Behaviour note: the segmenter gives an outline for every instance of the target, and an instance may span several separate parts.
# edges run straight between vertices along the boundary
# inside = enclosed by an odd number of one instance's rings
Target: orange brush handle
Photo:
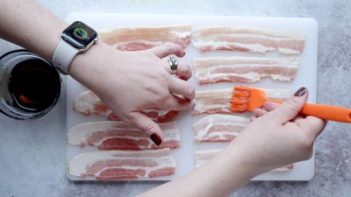
[[[306,103],[300,112],[301,114],[305,115],[314,116],[325,120],[329,120],[341,122],[351,123],[351,109],[343,107],[330,105]],[[284,100],[276,99],[266,99],[269,101],[277,103],[282,103],[283,101]]]
[[[346,108],[337,106],[318,104],[314,104],[306,103],[303,108],[302,107],[301,113],[305,115],[309,115],[318,117],[322,119],[336,121],[341,122],[345,122],[350,123],[351,121],[351,109]]]

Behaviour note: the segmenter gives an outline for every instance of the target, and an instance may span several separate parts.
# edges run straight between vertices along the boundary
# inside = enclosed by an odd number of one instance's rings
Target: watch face
[[[66,40],[68,42],[75,47],[80,49],[84,49],[86,47],[97,38],[97,33],[91,28],[82,22],[76,21],[67,28],[64,30],[62,38]]]

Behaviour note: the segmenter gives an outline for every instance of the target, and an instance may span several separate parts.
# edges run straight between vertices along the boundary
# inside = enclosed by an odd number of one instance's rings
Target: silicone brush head
[[[257,108],[263,106],[267,99],[264,91],[258,88],[254,88],[245,86],[237,86],[233,88],[233,90],[231,102],[231,111],[234,112],[241,112],[252,111]]]

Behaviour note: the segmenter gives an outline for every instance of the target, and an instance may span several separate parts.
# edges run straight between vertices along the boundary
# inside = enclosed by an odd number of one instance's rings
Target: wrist
[[[234,190],[239,188],[248,182],[254,177],[259,174],[259,168],[250,161],[248,157],[245,156],[245,151],[243,151],[237,145],[232,143],[219,155],[215,158],[211,160],[208,164],[201,167],[193,174],[192,179],[196,179],[199,190],[210,196],[226,196]]]
[[[81,83],[94,91],[96,85],[95,80],[96,82],[96,76],[104,76],[102,72],[107,64],[103,62],[107,55],[106,53],[111,50],[115,51],[113,48],[101,42],[97,42],[96,44],[89,48],[86,52],[78,54],[73,60],[69,68],[68,73],[74,78]]]
[[[243,144],[233,142],[225,149],[225,153],[229,158],[233,164],[234,164],[242,169],[242,173],[250,179],[251,179],[260,174],[264,171],[262,164],[258,161],[258,157],[254,156],[256,155],[251,154],[251,150],[246,146],[241,145]]]
[[[50,33],[51,35],[47,37],[52,38],[46,42],[47,49],[43,48],[43,49],[40,53],[43,57],[49,61],[52,61],[52,58],[59,43],[61,38],[61,35],[63,31],[67,26],[67,22],[66,24],[63,20],[58,20],[57,23],[58,23],[56,27],[57,28],[53,28]]]
[[[58,44],[52,57],[52,63],[60,72],[64,74],[68,74],[70,66],[73,60],[78,54],[83,53],[89,50],[97,41],[98,34],[95,30],[84,23],[79,21],[75,21],[62,31],[60,40]]]

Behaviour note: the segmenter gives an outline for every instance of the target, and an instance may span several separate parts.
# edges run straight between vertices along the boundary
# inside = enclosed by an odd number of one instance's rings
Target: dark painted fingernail
[[[161,144],[162,143],[162,139],[156,134],[155,133],[151,135],[151,139],[157,146]]]
[[[184,55],[186,54],[184,50],[182,53],[182,56],[186,56]]]
[[[307,89],[304,87],[299,88],[295,93],[294,96],[296,96],[300,97],[304,95],[305,94],[306,94]]]

